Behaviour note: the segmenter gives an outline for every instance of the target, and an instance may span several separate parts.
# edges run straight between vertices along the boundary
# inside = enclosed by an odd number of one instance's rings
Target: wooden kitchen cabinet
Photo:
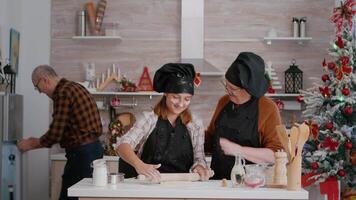
[[[51,160],[50,179],[50,185],[51,189],[50,194],[51,200],[58,200],[61,188],[62,176],[64,168],[66,161],[64,154],[56,154],[51,156]],[[111,156],[103,156],[105,157],[103,158],[107,160],[108,172],[111,173],[117,173],[118,171],[118,161],[119,157]]]

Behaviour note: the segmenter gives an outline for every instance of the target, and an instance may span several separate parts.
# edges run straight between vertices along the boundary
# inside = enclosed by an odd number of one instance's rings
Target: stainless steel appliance
[[[0,94],[0,151],[1,155],[0,164],[0,176],[1,180],[0,185],[0,200],[21,200],[21,162],[21,155],[16,146],[16,141],[22,138],[23,130],[23,99],[22,95],[14,94],[6,94],[2,93],[4,94]]]

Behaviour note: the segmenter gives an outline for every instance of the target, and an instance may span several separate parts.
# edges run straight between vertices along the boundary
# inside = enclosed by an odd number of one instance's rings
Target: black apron
[[[215,132],[213,138],[213,143],[211,168],[213,169],[215,173],[212,179],[224,179],[222,178],[230,179],[230,173],[235,161],[235,157],[226,155],[224,153],[222,150],[219,142],[220,138],[225,138],[242,146],[255,147],[260,147],[259,135],[258,130],[258,99],[252,97],[252,99],[242,105],[236,106],[233,102],[229,101],[219,114],[215,123]]]
[[[193,152],[193,148],[190,135],[185,125],[182,123],[180,118],[177,119],[175,128],[173,127],[168,120],[164,120],[159,118],[154,129],[151,133],[144,145],[141,157],[142,161],[148,164],[161,164],[161,166],[158,170],[162,173],[188,173],[194,161]],[[136,170],[127,163],[123,164],[125,162],[120,159],[119,167],[119,171],[125,173],[125,177],[128,178],[137,176]]]

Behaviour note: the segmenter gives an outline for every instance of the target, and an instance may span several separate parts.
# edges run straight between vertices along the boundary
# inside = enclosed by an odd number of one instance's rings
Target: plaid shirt
[[[52,121],[49,129],[40,139],[40,144],[44,147],[49,147],[58,142],[62,148],[68,149],[79,146],[84,143],[97,138],[102,134],[102,126],[99,112],[97,108],[96,103],[89,92],[85,88],[79,84],[65,79],[61,79],[54,90],[52,98],[53,102],[53,108]]]
[[[117,141],[116,147],[121,144],[126,143],[130,145],[133,150],[138,151],[139,157],[142,153],[144,144],[155,127],[158,120],[158,116],[152,111],[150,112],[143,112],[144,117],[140,121],[136,122],[132,128],[123,136],[118,138]],[[204,131],[202,122],[194,120],[194,115],[193,117],[193,121],[187,124],[186,126],[190,135],[193,147],[194,159],[194,163],[191,169],[199,164],[206,168],[208,167],[205,159],[204,146]]]

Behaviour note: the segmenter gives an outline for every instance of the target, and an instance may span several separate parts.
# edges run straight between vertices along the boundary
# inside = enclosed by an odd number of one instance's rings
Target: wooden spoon
[[[297,143],[297,149],[298,147],[297,155],[300,156],[301,156],[304,145],[307,140],[308,140],[310,131],[309,130],[309,126],[304,123],[299,126],[299,135]]]
[[[287,134],[285,125],[277,125],[276,128],[276,132],[277,130],[278,137],[282,144],[285,152],[287,153],[288,159],[289,160],[291,156],[291,153],[289,147],[289,139]]]

